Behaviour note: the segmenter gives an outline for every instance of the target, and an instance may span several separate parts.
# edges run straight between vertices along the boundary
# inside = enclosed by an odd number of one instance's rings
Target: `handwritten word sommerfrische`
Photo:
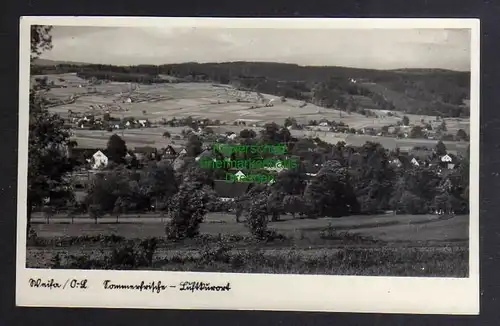
[[[278,155],[287,153],[287,148],[285,144],[269,145],[241,145],[219,144],[215,144],[213,147],[213,151],[222,153],[226,155],[229,155],[233,153],[250,153],[254,154],[267,153],[274,154]]]
[[[161,291],[165,291],[169,288],[176,288],[176,286],[166,285],[162,284],[160,280],[159,282],[154,281],[147,283],[143,281],[139,284],[122,284],[112,283],[111,280],[104,280],[103,285],[104,289],[109,290],[129,290],[142,292],[143,291],[149,291],[153,293],[160,293]]]

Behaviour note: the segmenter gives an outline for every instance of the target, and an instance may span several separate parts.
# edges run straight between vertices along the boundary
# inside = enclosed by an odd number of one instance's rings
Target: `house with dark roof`
[[[97,150],[101,150],[103,153],[105,149],[91,148],[73,147],[68,149],[68,156],[73,159],[83,164],[87,163],[87,160],[91,159],[93,155]]]
[[[152,160],[156,159],[159,154],[157,148],[148,146],[144,146],[146,147],[135,147],[133,152],[137,159],[140,160]]]
[[[217,195],[221,200],[226,201],[234,201],[234,199],[244,195],[251,189],[252,185],[251,183],[237,182],[229,183],[225,180],[214,180],[214,189]]]
[[[393,157],[389,157],[389,164],[390,164],[397,167],[401,167],[403,166],[403,162],[401,160],[398,156],[391,156]]]
[[[421,149],[423,150],[411,150],[409,154],[408,153],[408,158],[413,165],[422,166],[427,166],[431,163],[433,156],[433,152],[429,150],[425,150]]]
[[[162,151],[163,157],[173,157],[177,156],[177,151],[170,145],[166,146]]]

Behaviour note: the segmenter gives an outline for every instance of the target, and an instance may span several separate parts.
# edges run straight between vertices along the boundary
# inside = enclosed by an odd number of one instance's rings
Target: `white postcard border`
[[[479,88],[479,31],[480,21],[476,19],[323,19],[301,18],[165,18],[127,17],[47,17],[21,17],[20,32],[20,70],[18,186],[16,305],[21,306],[177,309],[246,310],[309,311],[446,314],[479,314]],[[66,270],[32,269],[26,268],[26,213],[28,144],[30,28],[32,24],[41,25],[146,27],[151,26],[166,26],[208,28],[226,27],[235,28],[365,29],[382,28],[386,29],[449,28],[471,29],[471,40],[470,191],[470,253],[468,278],[433,278],[341,276],[209,273],[141,271]],[[162,281],[163,285],[177,285],[160,293],[105,290],[102,283],[106,280],[121,284],[136,284]],[[33,288],[29,286],[29,278],[46,280],[53,279],[62,284],[71,284],[71,280],[87,280],[88,291],[69,287],[64,290]],[[231,290],[224,292],[202,292],[178,291],[178,284],[184,281],[200,281],[220,285],[230,284]]]

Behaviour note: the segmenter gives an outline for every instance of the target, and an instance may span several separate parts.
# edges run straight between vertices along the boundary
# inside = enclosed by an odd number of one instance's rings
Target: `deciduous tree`
[[[119,136],[117,134],[113,134],[109,139],[107,145],[107,151],[109,159],[118,164],[126,163],[125,162],[125,157],[127,153],[127,149],[125,141]]]
[[[29,122],[28,157],[28,173],[27,212],[28,234],[30,230],[31,213],[34,206],[40,206],[46,198],[72,199],[73,191],[64,176],[74,168],[74,164],[67,156],[67,149],[77,144],[70,139],[71,133],[65,126],[64,120],[58,115],[49,113],[41,96],[32,89],[29,96]],[[51,26],[31,26],[31,60],[35,59],[44,51],[52,48],[51,35],[50,36]]]
[[[173,239],[192,238],[199,234],[199,226],[202,222],[210,207],[210,203],[214,198],[213,190],[209,187],[199,182],[186,182],[181,185],[178,192],[171,199],[168,206],[168,213],[171,218],[170,222],[166,225],[166,236]]]
[[[190,157],[195,157],[199,155],[202,151],[202,148],[203,144],[200,138],[196,135],[192,134],[191,136],[190,134],[186,147],[187,155]]]
[[[440,141],[436,144],[435,151],[438,156],[441,156],[446,155],[447,151],[447,149],[445,145],[442,141]]]

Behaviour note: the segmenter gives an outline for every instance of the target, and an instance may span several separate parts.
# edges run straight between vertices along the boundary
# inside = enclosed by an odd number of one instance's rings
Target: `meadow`
[[[160,216],[121,216],[116,223],[116,216],[106,216],[95,223],[89,217],[79,216],[72,219],[56,215],[46,223],[43,216],[33,216],[32,223],[37,236],[27,241],[27,267],[42,268],[185,270],[249,273],[291,273],[357,275],[466,277],[468,273],[468,236],[469,216],[442,217],[433,215],[398,215],[352,216],[341,218],[293,219],[285,215],[280,222],[269,222],[268,229],[276,231],[277,237],[266,241],[254,241],[244,223],[237,223],[232,214],[208,214],[200,227],[201,234],[198,238],[176,241],[167,240],[165,236],[165,224],[168,219]],[[52,88],[46,95],[53,98],[66,99],[76,95],[74,103],[51,107],[50,111],[67,118],[69,112],[103,114],[105,109],[90,109],[90,105],[103,104],[119,106],[122,110],[110,112],[115,116],[157,121],[190,116],[224,121],[229,124],[214,128],[217,133],[260,127],[232,126],[235,119],[247,119],[248,123],[260,126],[268,122],[282,123],[288,117],[294,117],[301,123],[324,118],[345,123],[353,128],[376,127],[396,124],[403,115],[400,111],[395,117],[378,110],[376,118],[324,108],[311,104],[302,107],[302,102],[290,99],[282,102],[276,96],[261,94],[268,100],[274,99],[274,107],[266,107],[255,100],[256,94],[251,92],[238,97],[230,87],[207,83],[187,83],[132,86],[128,83],[113,82],[90,86],[73,74],[47,76],[50,82],[65,84],[66,88]],[[386,148],[422,146],[434,146],[437,140],[401,139],[301,130],[292,130],[294,137],[313,136],[332,143],[344,141],[348,144],[361,145],[368,141],[380,142]],[[148,146],[162,147],[183,141],[163,138],[163,131],[169,131],[173,136],[181,134],[183,128],[156,127],[118,131],[129,147]],[[104,148],[112,132],[74,129],[73,136],[80,147]],[[468,119],[446,119],[449,131],[468,126]],[[408,115],[411,124],[418,125],[421,119],[437,124],[435,117],[414,115]],[[444,142],[450,151],[466,148],[466,142]],[[128,96],[133,99],[132,103],[123,103]]]
[[[451,218],[433,215],[399,215],[355,216],[339,218],[293,219],[289,216],[283,216],[279,222],[269,222],[269,229],[276,231],[279,237],[273,241],[255,242],[243,223],[236,223],[233,215],[210,213],[201,225],[199,237],[180,241],[168,241],[164,236],[164,223],[168,220],[157,215],[141,216],[121,216],[118,224],[112,216],[99,220],[97,225],[82,216],[75,218],[75,224],[61,216],[55,217],[47,225],[41,216],[33,218],[33,226],[39,237],[34,241],[28,242],[27,253],[27,267],[45,268],[137,269],[232,272],[361,275],[425,276],[447,276],[466,277],[468,272],[468,216],[458,216]],[[144,243],[152,239],[157,243],[148,262],[136,262],[137,257],[148,256],[144,249]]]
[[[157,122],[166,119],[185,117],[218,119],[229,124],[218,128],[218,132],[232,131],[237,133],[246,127],[258,130],[266,123],[271,122],[282,124],[287,117],[294,117],[301,123],[325,118],[330,120],[341,121],[356,129],[367,127],[380,127],[388,125],[395,125],[402,117],[404,113],[394,111],[392,116],[388,115],[389,111],[374,110],[379,117],[369,117],[356,113],[347,113],[310,104],[300,108],[303,102],[289,98],[283,104],[277,96],[262,94],[266,100],[274,100],[272,107],[265,107],[262,103],[258,103],[256,92],[238,92],[230,86],[207,83],[190,83],[138,85],[128,83],[112,82],[90,86],[86,80],[78,78],[75,74],[62,74],[60,75],[45,75],[49,82],[54,81],[56,85],[63,84],[68,87],[50,89],[46,95],[51,98],[66,99],[73,95],[77,96],[74,103],[51,107],[50,111],[67,118],[70,109],[73,113],[90,113],[97,115],[104,114],[105,110],[91,110],[89,105],[110,105],[121,108],[120,112],[111,110],[111,115],[122,118],[131,117]],[[308,130],[292,130],[292,135],[296,137],[313,136],[331,143],[342,141],[353,145],[362,144],[367,141],[376,141],[388,148],[422,146],[434,146],[438,140],[414,139],[396,139],[388,137],[377,137]],[[131,147],[147,146],[166,147],[173,140],[162,138],[163,132],[168,131],[173,135],[180,135],[183,128],[160,127],[131,130],[120,130],[119,133]],[[80,147],[93,148],[104,148],[111,133],[104,131],[75,129],[74,138]],[[446,118],[447,128],[453,135],[459,128],[469,132],[469,119],[460,118]],[[422,125],[421,119],[435,127],[441,123],[432,116],[406,114],[412,125]],[[467,142],[444,142],[449,150],[456,151],[467,148]],[[233,126],[232,122],[238,119],[245,119],[249,126]],[[133,98],[133,103],[120,103],[128,97]],[[172,142],[183,145],[182,140]],[[33,79],[45,76],[32,76]],[[253,124],[259,127],[248,127]]]

